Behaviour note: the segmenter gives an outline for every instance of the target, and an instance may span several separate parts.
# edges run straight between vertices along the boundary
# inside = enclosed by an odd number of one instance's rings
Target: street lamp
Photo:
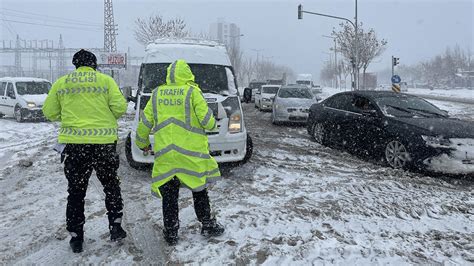
[[[355,84],[354,88],[358,90],[359,86],[358,67],[359,56],[358,55],[358,29],[357,0],[355,0],[355,23],[348,19],[343,17],[336,16],[319,13],[307,11],[303,10],[302,4],[298,5],[298,19],[302,19],[303,17],[303,13],[307,13],[309,14],[327,17],[346,21],[350,23],[354,28],[355,32],[355,62],[353,66],[353,70],[355,77]]]
[[[251,50],[256,52],[257,54],[257,64],[259,60],[258,61],[259,57],[259,53],[265,50],[263,49],[251,49]]]
[[[231,43],[232,48],[235,48],[236,47],[235,42],[235,38],[241,38],[239,37],[244,36],[244,34],[241,34],[237,35],[224,35],[224,37],[231,38],[233,39],[228,41]],[[239,42],[239,47],[240,45],[240,40]]]
[[[334,55],[335,73],[335,82],[336,90],[338,87],[338,79],[337,75],[338,75],[337,56],[337,39],[335,37],[326,35],[322,35],[322,37],[329,38],[333,39],[334,43]]]
[[[239,34],[241,35],[224,35],[225,37],[234,38],[240,37],[245,35],[243,34]]]

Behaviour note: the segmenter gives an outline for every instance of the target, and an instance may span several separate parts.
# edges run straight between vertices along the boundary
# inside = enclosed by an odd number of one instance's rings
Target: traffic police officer
[[[116,83],[111,77],[96,71],[97,63],[95,55],[88,51],[82,49],[73,56],[72,62],[75,66],[76,70],[58,79],[53,85],[43,106],[43,113],[50,121],[61,121],[58,140],[59,144],[66,144],[62,154],[64,158],[64,170],[68,183],[68,193],[66,213],[67,229],[71,235],[70,245],[74,253],[82,252],[84,237],[84,201],[89,179],[93,170],[104,187],[105,201],[109,223],[110,239],[115,241],[126,237],[126,233],[121,226],[122,210],[123,206],[119,179],[117,175],[119,160],[116,150],[117,134],[117,119],[125,113],[127,104]]]
[[[201,234],[205,236],[218,236],[224,232],[224,228],[216,223],[216,219],[211,216],[211,211],[207,189],[208,185],[221,175],[216,161],[209,153],[207,136],[204,130],[213,130],[216,126],[216,121],[204,98],[200,89],[194,82],[194,76],[188,64],[183,60],[177,60],[167,68],[166,84],[155,89],[142,114],[137,130],[136,143],[139,148],[145,151],[151,150],[149,138],[150,133],[154,135],[154,163],[151,189],[153,194],[162,198],[163,202],[164,237],[169,245],[175,245],[178,240],[179,219],[178,214],[178,199],[180,185],[192,190],[195,211],[198,219],[202,224]]]

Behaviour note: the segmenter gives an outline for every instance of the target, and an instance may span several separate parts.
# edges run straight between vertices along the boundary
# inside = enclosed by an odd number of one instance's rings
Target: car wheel
[[[314,140],[318,143],[324,145],[326,144],[326,131],[322,123],[317,123],[317,122],[313,124],[312,129],[312,133],[311,135]]]
[[[391,140],[386,144],[385,149],[385,160],[392,168],[399,169],[404,169],[408,167],[411,161],[411,156],[408,150],[405,145],[398,140]]]
[[[132,146],[131,137],[131,133],[129,133],[126,140],[125,146],[125,150],[126,158],[130,166],[135,169],[140,170],[149,170],[151,167],[152,169],[153,164],[143,163],[134,161],[132,153],[132,149],[131,144]]]
[[[24,119],[22,115],[21,109],[18,105],[16,108],[15,106],[14,114],[15,120],[18,122],[23,122],[24,120]]]
[[[242,161],[239,162],[239,166],[240,165],[247,163],[250,159],[253,153],[253,143],[252,139],[249,134],[247,134],[246,147],[246,153]]]

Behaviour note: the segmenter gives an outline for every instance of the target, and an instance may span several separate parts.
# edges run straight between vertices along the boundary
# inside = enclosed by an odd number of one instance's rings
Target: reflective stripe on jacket
[[[187,187],[195,191],[203,190],[209,182],[212,182],[221,175],[216,161],[209,153],[208,144],[208,138],[204,130],[213,130],[216,126],[216,121],[199,88],[194,82],[194,76],[185,60],[177,60],[167,68],[167,84],[160,86],[153,91],[152,95],[140,117],[140,122],[137,129],[136,144],[140,149],[150,145],[149,135],[154,134],[154,148],[155,158],[152,177],[152,193],[161,197],[159,188],[175,176]]]
[[[43,113],[50,121],[61,121],[61,128],[59,131],[58,143],[89,144],[104,144],[113,143],[118,139],[117,134],[117,119],[124,114],[127,108],[127,104],[116,83],[112,78],[89,67],[79,67],[78,69],[58,79],[53,85],[43,106]]]

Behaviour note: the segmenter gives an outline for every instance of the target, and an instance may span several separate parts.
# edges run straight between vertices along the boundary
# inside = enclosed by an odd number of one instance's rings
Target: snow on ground
[[[474,89],[444,89],[446,90],[440,89],[433,89],[433,90],[417,88],[409,88],[407,93],[413,94],[424,95],[439,96],[452,98],[457,99],[470,99],[474,100]]]
[[[129,168],[124,155],[124,141],[132,120],[132,113],[120,120],[120,141],[121,165],[119,170],[125,206],[123,224],[130,236],[121,243],[110,243],[101,185],[94,175],[91,179],[86,200],[85,251],[80,254],[73,254],[68,246],[69,237],[65,229],[66,181],[58,155],[51,149],[56,140],[57,123],[17,123],[11,119],[0,119],[0,212],[0,264],[7,264],[106,264],[162,264],[263,264],[267,265],[350,264],[474,264],[474,185],[471,181],[427,176],[390,169],[376,162],[367,162],[347,153],[325,147],[311,141],[304,127],[271,125],[269,112],[262,113],[253,108],[253,104],[244,104],[246,123],[254,142],[254,155],[248,164],[224,172],[224,177],[210,192],[211,203],[220,223],[226,227],[226,233],[220,237],[205,239],[199,234],[200,228],[194,213],[191,193],[183,189],[180,194],[180,241],[176,247],[167,247],[162,238],[161,202],[149,194],[150,173]],[[439,102],[443,109],[448,109],[453,116],[474,119],[474,108],[470,105]]]

